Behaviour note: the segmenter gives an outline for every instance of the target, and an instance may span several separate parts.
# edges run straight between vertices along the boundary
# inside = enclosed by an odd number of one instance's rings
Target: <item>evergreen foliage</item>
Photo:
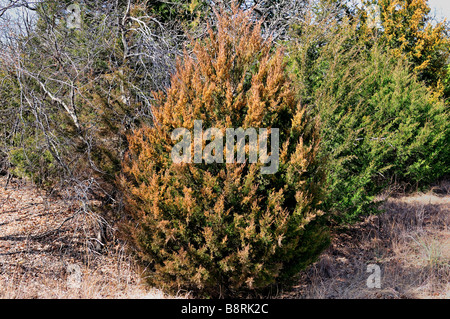
[[[321,23],[329,30],[328,34],[311,23],[297,28],[298,40],[291,46],[290,65],[303,104],[308,105],[312,112],[321,118],[321,147],[320,156],[326,163],[328,196],[324,203],[324,210],[333,213],[339,222],[350,222],[372,211],[375,196],[392,183],[407,183],[411,189],[426,185],[449,174],[449,120],[448,107],[409,71],[409,63],[401,57],[393,57],[390,52],[384,52],[376,45],[366,45],[367,37],[361,34],[360,22],[344,18],[341,23]]]
[[[320,209],[322,173],[316,157],[319,142],[317,121],[310,119],[305,109],[298,103],[284,70],[283,49],[274,51],[269,42],[260,37],[260,24],[253,24],[248,15],[234,7],[232,12],[222,11],[217,12],[217,30],[209,29],[209,37],[193,43],[193,56],[186,54],[180,63],[168,91],[157,95],[157,106],[153,112],[155,125],[137,130],[129,139],[130,150],[124,164],[124,173],[121,182],[131,220],[126,231],[140,258],[147,266],[149,283],[174,291],[185,289],[204,296],[237,296],[243,292],[260,291],[276,283],[284,282],[313,261],[328,243],[328,233]],[[192,132],[195,119],[201,119],[205,128],[214,127],[223,131],[227,128],[280,128],[280,162],[277,174],[260,175],[261,163],[227,164],[172,163],[170,154],[175,141],[171,141],[171,131],[184,126]]]

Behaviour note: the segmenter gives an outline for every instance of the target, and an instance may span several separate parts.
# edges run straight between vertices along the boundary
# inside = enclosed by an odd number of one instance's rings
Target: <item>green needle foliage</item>
[[[367,47],[368,37],[360,33],[359,22],[345,19],[339,23],[332,17],[333,22],[325,23],[321,21],[298,27],[297,31],[298,41],[291,45],[290,60],[291,69],[302,101],[321,119],[321,146],[320,157],[327,160],[326,168],[328,195],[323,208],[328,212],[332,212],[339,222],[352,222],[362,215],[373,211],[373,200],[384,188],[394,183],[405,183],[410,189],[426,185],[449,173],[449,120],[448,107],[428,88],[413,75],[406,59],[392,57],[389,52],[385,53],[373,42]]]

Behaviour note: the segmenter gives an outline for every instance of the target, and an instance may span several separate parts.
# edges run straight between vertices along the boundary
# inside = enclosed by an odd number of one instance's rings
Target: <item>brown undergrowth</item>
[[[444,182],[425,193],[390,195],[380,207],[384,212],[377,216],[368,216],[360,223],[340,229],[334,233],[331,247],[324,252],[318,261],[301,273],[298,283],[292,290],[278,293],[278,298],[450,298],[450,182]],[[96,220],[84,214],[73,214],[77,209],[75,204],[46,196],[38,191],[34,186],[14,180],[5,188],[6,179],[0,177],[0,298],[173,298],[156,289],[146,288],[138,267],[126,253],[123,243],[118,242],[110,243],[100,251],[95,250],[95,232],[91,226]],[[366,283],[370,273],[366,272],[368,264],[378,264],[381,270],[381,288],[368,288]],[[181,292],[176,297],[189,299],[189,293]],[[76,271],[80,271],[81,277],[74,276]]]
[[[324,252],[318,261],[301,274],[300,282],[292,291],[281,294],[282,298],[362,298],[366,299],[379,298],[439,298],[446,299],[450,297],[450,182],[443,182],[426,193],[402,194],[390,194],[380,207],[383,212],[379,215],[366,217],[362,222],[340,229],[335,232],[331,247]],[[380,266],[381,273],[381,288],[368,288],[367,281],[372,272],[367,272],[369,263]]]
[[[5,190],[6,179],[0,177],[0,298],[18,298],[22,299],[37,298],[53,299],[68,298],[167,298],[168,296],[158,290],[146,288],[132,259],[125,252],[124,244],[114,240],[100,249],[95,234],[96,217],[85,213],[77,213],[77,204],[44,195],[31,185],[14,179]]]

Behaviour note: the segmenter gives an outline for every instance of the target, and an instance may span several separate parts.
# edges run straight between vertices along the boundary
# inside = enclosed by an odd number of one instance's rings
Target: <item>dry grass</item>
[[[22,299],[37,298],[53,299],[66,298],[81,298],[85,299],[104,298],[174,298],[179,296],[168,296],[156,289],[148,289],[142,281],[138,268],[125,252],[124,246],[117,241],[103,249],[100,253],[95,250],[95,219],[91,216],[82,213],[69,220],[56,232],[52,232],[43,237],[36,236],[59,228],[61,224],[74,214],[74,207],[69,203],[56,199],[50,199],[38,192],[34,187],[14,181],[4,190],[5,180],[0,178],[0,240],[0,298],[18,298]]]
[[[334,234],[333,244],[318,261],[300,275],[299,282],[291,291],[280,293],[277,298],[450,298],[450,183],[443,183],[428,193],[397,196],[390,195],[381,208],[385,211],[377,216],[369,216],[361,223],[341,229]],[[16,181],[6,189],[0,187],[0,298],[166,298],[189,298],[188,293],[170,297],[159,290],[146,288],[138,268],[126,253],[123,245],[116,241],[104,248],[100,253],[95,250],[93,231],[95,223],[89,215],[81,214],[65,223],[60,230],[42,237],[33,236],[58,228],[64,220],[73,215],[74,207],[66,202],[45,197],[30,185],[21,185]],[[366,272],[368,263],[381,266],[381,288],[367,288],[366,281],[370,274]],[[0,178],[0,186],[6,181]]]
[[[384,212],[377,216],[367,217],[363,222],[340,230],[335,234],[332,246],[321,256],[320,260],[301,274],[300,282],[294,290],[280,295],[285,298],[396,298],[450,298],[450,183],[446,182],[433,188],[429,193],[422,194],[390,196],[380,207]],[[378,264],[381,269],[381,288],[367,288],[367,280],[370,275],[367,271],[368,264]]]

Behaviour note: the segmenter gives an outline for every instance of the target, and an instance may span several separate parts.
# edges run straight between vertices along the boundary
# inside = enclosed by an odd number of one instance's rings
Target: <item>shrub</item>
[[[450,98],[450,63],[447,67],[447,74],[446,78],[444,82],[445,86],[445,92],[444,90],[446,101],[448,102]]]
[[[433,17],[430,15],[431,9],[426,0],[405,1],[399,0],[379,0],[374,3],[377,3],[380,9],[381,33],[379,41],[389,50],[394,57],[399,58],[404,55],[409,62],[412,70],[417,75],[419,79],[425,81],[428,85],[437,86],[439,82],[443,80],[445,75],[445,68],[447,61],[450,56],[449,52],[450,44],[448,34],[449,29],[444,22],[439,22],[433,23]]]
[[[246,293],[262,291],[274,284],[284,283],[304,267],[313,261],[328,244],[329,240],[324,214],[317,208],[320,203],[323,175],[316,157],[319,139],[316,121],[312,120],[296,100],[289,81],[284,71],[283,52],[279,48],[275,53],[269,42],[261,39],[259,23],[252,23],[248,13],[241,13],[235,6],[230,14],[224,10],[216,14],[217,30],[209,26],[209,37],[192,43],[193,56],[185,54],[183,63],[179,63],[167,93],[157,93],[153,127],[142,127],[129,137],[129,150],[123,165],[123,174],[120,181],[126,200],[126,212],[130,220],[125,230],[139,258],[147,266],[149,283],[173,291],[185,289],[203,296],[236,296]],[[224,132],[225,128],[279,128],[280,146],[279,170],[274,174],[260,174],[261,163],[186,163],[174,164],[170,155],[175,142],[170,137],[174,129],[184,127],[192,131],[195,119],[201,119],[204,127],[215,127]]]
[[[12,164],[13,168],[11,172],[14,176],[22,178],[30,178],[35,184],[40,185],[47,181],[51,171],[55,165],[54,163],[55,161],[51,154],[48,150],[43,150],[41,153],[28,151],[22,148],[21,148],[11,150],[9,155],[11,164]]]
[[[374,43],[369,49],[362,38],[358,41],[358,21],[352,22],[345,20],[339,24],[335,23],[324,32],[320,32],[326,23],[298,26],[301,31],[295,45],[291,46],[290,65],[301,99],[321,120],[321,144],[319,157],[327,159],[326,173],[328,194],[324,202],[324,210],[333,214],[339,222],[352,222],[361,215],[372,212],[374,198],[388,185],[394,182],[407,183],[412,188],[424,186],[448,174],[450,165],[448,148],[449,132],[449,118],[448,111],[443,102],[436,98],[424,84],[411,75],[409,64],[401,59],[396,59],[383,52]]]
[[[449,172],[448,134],[449,130],[449,117],[445,105],[440,101],[434,101],[427,88],[410,75],[407,66],[374,50],[368,59],[356,67],[338,74],[324,85],[321,97],[317,101],[318,112],[324,120],[322,153],[331,156],[328,178],[333,194],[329,199],[327,206],[333,210],[343,212],[342,219],[348,221],[361,214],[366,213],[374,198],[380,191],[393,182],[409,184],[410,189],[426,185],[442,177]]]

